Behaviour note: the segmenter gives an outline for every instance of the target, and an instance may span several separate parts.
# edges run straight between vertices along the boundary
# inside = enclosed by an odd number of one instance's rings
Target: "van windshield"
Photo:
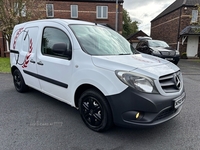
[[[136,51],[128,41],[123,37],[119,34],[113,30],[103,26],[93,25],[70,25],[70,27],[74,33],[79,42],[81,46],[84,51],[91,55],[130,55],[136,53]]]

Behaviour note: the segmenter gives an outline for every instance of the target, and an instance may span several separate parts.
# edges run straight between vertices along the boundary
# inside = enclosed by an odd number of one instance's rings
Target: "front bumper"
[[[162,58],[175,63],[178,63],[180,59],[180,55],[169,56],[165,55],[157,55],[151,54],[154,56]]]
[[[159,94],[151,94],[143,93],[136,91],[129,87],[126,90],[119,94],[110,96],[107,96],[107,98],[112,110],[114,123],[117,125],[129,127],[134,126],[151,126],[159,124],[167,121],[173,118],[179,114],[182,108],[182,105],[177,108],[174,107],[175,99],[176,99],[183,96],[185,100],[185,93],[184,88],[181,93],[182,94],[175,94],[172,96],[163,96]],[[137,116],[137,113],[141,114],[139,115],[141,116]]]

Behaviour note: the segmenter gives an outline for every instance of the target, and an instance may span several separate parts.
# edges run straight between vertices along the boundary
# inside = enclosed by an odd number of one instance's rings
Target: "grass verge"
[[[0,58],[0,73],[10,73],[10,58]]]

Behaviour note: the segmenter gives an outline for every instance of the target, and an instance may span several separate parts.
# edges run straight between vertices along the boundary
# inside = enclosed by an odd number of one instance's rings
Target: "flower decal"
[[[33,43],[32,38],[30,41],[29,50],[25,58],[25,60],[22,66],[22,68],[26,68],[29,62],[29,59],[31,55],[33,48]]]

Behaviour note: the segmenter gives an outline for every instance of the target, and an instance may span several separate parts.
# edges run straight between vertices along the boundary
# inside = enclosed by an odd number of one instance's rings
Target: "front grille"
[[[182,84],[181,79],[180,72],[175,72],[177,73],[170,74],[163,76],[160,77],[159,80],[161,87],[165,93],[170,93],[177,92],[179,91],[181,87],[181,82]]]
[[[174,56],[175,55],[175,51],[161,51],[161,54],[164,56]]]
[[[176,111],[177,110],[173,108],[169,108],[165,110],[160,113],[154,120],[154,121],[162,119],[167,117],[175,113]]]

